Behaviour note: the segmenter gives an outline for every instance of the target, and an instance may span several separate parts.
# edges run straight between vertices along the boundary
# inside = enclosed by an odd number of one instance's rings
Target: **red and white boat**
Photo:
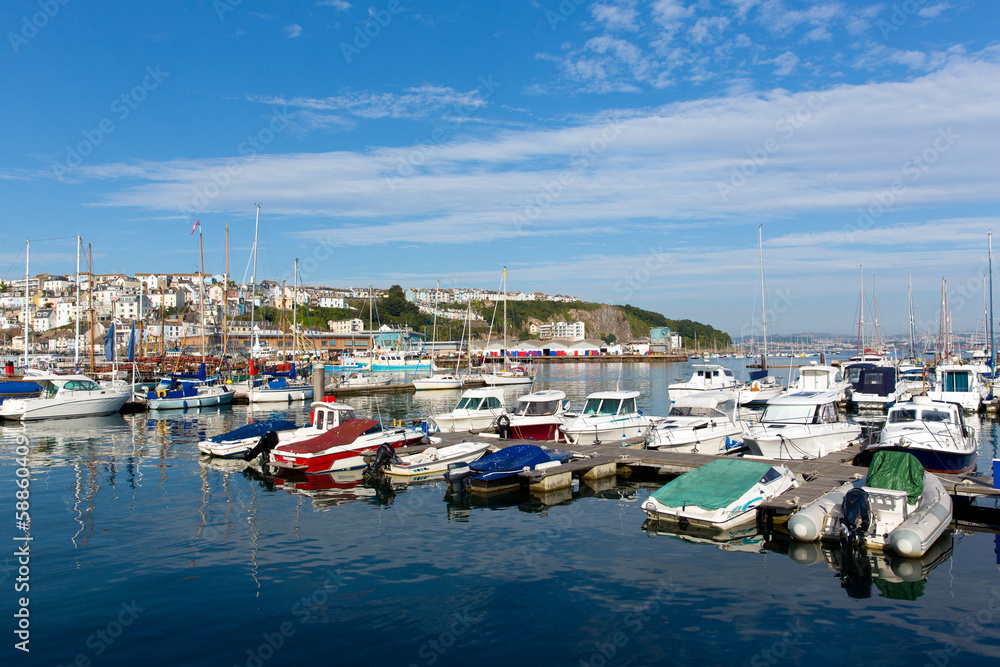
[[[557,390],[544,390],[520,396],[517,400],[517,408],[508,415],[501,415],[497,420],[498,425],[502,430],[506,425],[510,432],[509,437],[515,439],[541,441],[557,439],[558,427],[568,421],[564,392]]]
[[[312,425],[294,431],[279,433],[279,444],[271,451],[270,462],[274,467],[312,474],[361,468],[366,465],[362,455],[385,443],[397,448],[423,441],[426,436],[421,429],[400,427],[387,430],[378,421],[358,418],[351,406],[337,403],[330,396],[322,402],[313,402]]]

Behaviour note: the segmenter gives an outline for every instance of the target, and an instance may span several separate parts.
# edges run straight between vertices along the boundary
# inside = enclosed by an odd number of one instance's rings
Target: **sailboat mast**
[[[508,352],[507,347],[507,285],[506,268],[504,265],[503,270],[503,297],[504,305],[503,348],[503,363],[506,367]]]
[[[988,233],[989,251],[989,322],[990,348],[989,368],[994,369],[996,356],[994,349],[994,335],[993,312],[993,283],[992,278],[993,274],[992,269],[992,248],[991,229]]]
[[[908,291],[908,306],[909,324],[910,346],[910,358],[916,361],[915,346],[915,342],[914,321],[912,305],[912,274],[909,274]]]
[[[762,322],[763,342],[762,369],[766,371],[768,347],[767,346],[766,323],[765,290],[765,285],[762,246],[762,224],[760,224],[758,229],[759,233],[759,246],[760,260],[761,282],[762,304]]]
[[[90,326],[90,372],[94,373],[94,318],[93,293],[92,249],[91,244],[88,244],[88,299]]]
[[[295,258],[294,262],[293,279],[293,309],[292,332],[292,337],[293,359],[297,352],[298,344],[298,333],[297,310],[297,284],[298,258]]]
[[[254,241],[252,250],[253,262],[253,268],[251,278],[251,317],[250,340],[250,352],[251,366],[253,365],[254,351],[254,345],[256,336],[254,331],[255,327],[256,276],[257,260],[257,251],[259,220],[259,215],[261,206],[258,202],[256,205],[256,215]]]
[[[228,341],[228,325],[227,321],[228,301],[229,292],[228,288],[230,268],[229,265],[229,242],[228,221],[226,221],[225,231],[226,253],[226,270],[224,280],[224,286],[222,300],[222,347],[220,365],[224,363]]]
[[[204,363],[206,354],[205,341],[205,322],[204,307],[205,297],[204,284],[205,276],[204,269],[203,242],[202,227],[198,224],[199,234],[200,262],[201,263],[200,280],[200,290],[199,294],[200,308],[201,353],[202,363]]]
[[[877,292],[875,288],[875,274],[873,271],[873,303],[874,333],[874,339],[875,351],[878,353],[882,353],[883,344],[882,343],[878,319],[877,298]]]
[[[28,369],[29,359],[29,287],[30,263],[30,239],[26,239],[26,260],[25,283],[25,298],[23,311],[24,327],[24,369]]]
[[[79,364],[80,322],[80,249],[82,238],[77,234],[76,265],[76,288],[75,317],[76,325],[75,323],[74,363],[74,367],[78,368]]]
[[[858,348],[857,354],[861,358],[863,347],[864,314],[865,305],[864,296],[864,283],[863,264],[861,267],[861,284],[859,308]]]

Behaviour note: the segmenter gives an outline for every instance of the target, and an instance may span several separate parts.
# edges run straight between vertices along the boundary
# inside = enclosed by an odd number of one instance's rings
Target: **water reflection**
[[[838,545],[815,542],[806,543],[791,540],[785,536],[772,536],[772,540],[765,543],[765,549],[787,555],[795,562],[807,566],[822,564],[835,572],[841,586],[847,593],[849,597],[862,599],[873,597],[873,585],[882,597],[898,600],[915,600],[923,595],[930,572],[949,559],[953,553],[954,544],[952,532],[947,530],[920,559],[905,558],[878,551],[849,553],[842,551]]]
[[[680,523],[660,520],[646,519],[642,525],[642,529],[651,537],[666,537],[691,543],[712,545],[721,550],[760,553],[764,551],[764,537],[759,531],[756,524],[747,524],[723,530],[687,525],[682,526]]]

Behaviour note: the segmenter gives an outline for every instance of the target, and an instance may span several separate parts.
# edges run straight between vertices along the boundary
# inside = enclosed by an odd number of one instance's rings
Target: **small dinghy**
[[[658,521],[671,520],[720,529],[730,528],[755,519],[757,505],[799,485],[793,473],[783,465],[740,459],[718,459],[686,473],[672,480],[651,495],[641,506],[649,518]]]
[[[229,432],[209,437],[208,439],[198,443],[198,448],[202,453],[212,456],[224,458],[240,457],[258,443],[263,435],[270,431],[280,432],[293,430],[299,427],[293,422],[288,420],[267,420],[242,426]]]
[[[484,442],[464,442],[439,448],[435,447],[430,447],[421,452],[403,456],[395,456],[384,465],[384,470],[387,474],[405,476],[426,475],[446,472],[451,464],[468,464],[482,457],[491,445]]]
[[[840,486],[793,515],[788,522],[788,529],[794,539],[807,542],[819,539],[840,541],[845,550],[868,547],[890,551],[906,557],[921,557],[948,527],[952,519],[952,500],[937,477],[925,471],[917,458],[907,452],[879,451],[874,454],[866,477]]]

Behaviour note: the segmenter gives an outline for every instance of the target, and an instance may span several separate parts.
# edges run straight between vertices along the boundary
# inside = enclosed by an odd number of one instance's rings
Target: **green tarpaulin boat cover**
[[[767,463],[737,459],[718,459],[673,479],[650,496],[669,508],[693,505],[708,510],[714,510],[726,507],[738,499],[750,488],[761,479],[771,466]]]
[[[924,468],[915,456],[907,452],[889,451],[877,451],[872,458],[867,476],[866,485],[871,487],[903,491],[908,494],[909,503],[914,504],[918,502],[923,490]]]

